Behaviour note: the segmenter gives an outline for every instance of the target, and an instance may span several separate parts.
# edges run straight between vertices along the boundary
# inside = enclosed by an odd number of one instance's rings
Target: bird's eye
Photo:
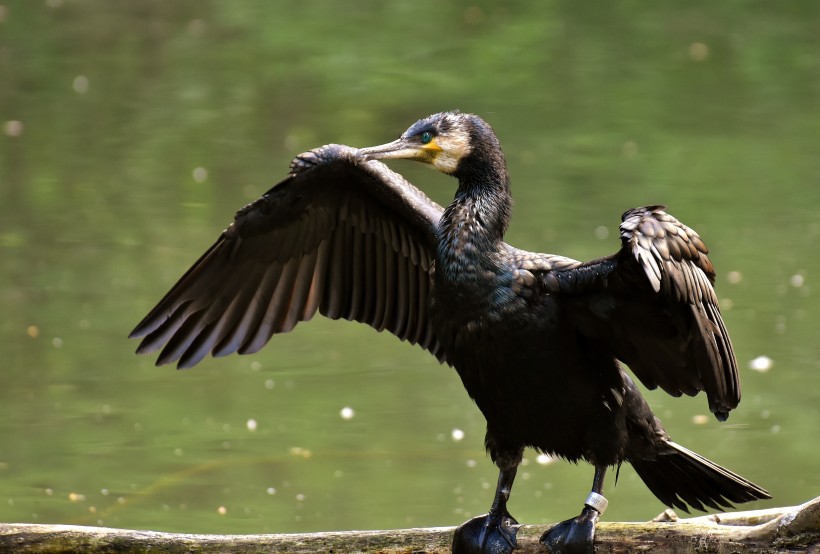
[[[422,133],[420,137],[422,144],[427,144],[431,142],[433,138],[433,134],[428,131],[426,131]]]

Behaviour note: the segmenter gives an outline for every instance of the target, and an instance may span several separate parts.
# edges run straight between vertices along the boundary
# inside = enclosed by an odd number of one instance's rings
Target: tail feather
[[[668,506],[678,508],[688,513],[690,507],[704,512],[707,507],[715,509],[733,508],[732,504],[771,498],[767,491],[739,475],[672,441],[666,441],[669,449],[660,453],[654,460],[636,459],[630,461],[642,480],[658,499]]]

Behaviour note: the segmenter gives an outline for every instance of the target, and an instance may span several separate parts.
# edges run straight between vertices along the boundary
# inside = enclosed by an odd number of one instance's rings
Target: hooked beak
[[[393,159],[407,159],[432,163],[432,152],[425,148],[404,138],[400,138],[392,142],[377,146],[359,149],[356,156],[366,161],[370,160]]]

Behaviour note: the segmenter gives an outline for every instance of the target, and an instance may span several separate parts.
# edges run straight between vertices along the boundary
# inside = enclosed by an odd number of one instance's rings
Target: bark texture
[[[198,535],[63,525],[22,524],[0,524],[0,552],[48,554],[83,552],[93,554],[133,553],[150,552],[158,554],[199,553],[221,553],[242,554],[270,552],[294,554],[323,553],[345,554],[352,553],[392,554],[449,553],[454,527],[375,531],[352,531],[297,534],[257,535]],[[596,553],[652,552],[657,553],[744,553],[797,552],[820,553],[820,496],[800,506],[721,514],[684,519],[679,519],[670,509],[649,523],[601,523],[597,526],[595,544]],[[550,525],[523,525],[518,534],[519,552],[523,554],[547,552],[538,539]]]

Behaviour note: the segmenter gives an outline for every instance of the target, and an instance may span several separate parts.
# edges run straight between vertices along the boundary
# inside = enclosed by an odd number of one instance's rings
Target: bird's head
[[[403,133],[399,139],[383,145],[360,149],[357,156],[366,160],[377,159],[409,159],[429,164],[445,174],[456,174],[462,160],[469,156],[475,146],[475,138],[489,130],[489,126],[477,116],[456,111],[450,111],[432,115],[416,122]],[[489,133],[494,137],[490,129]]]

